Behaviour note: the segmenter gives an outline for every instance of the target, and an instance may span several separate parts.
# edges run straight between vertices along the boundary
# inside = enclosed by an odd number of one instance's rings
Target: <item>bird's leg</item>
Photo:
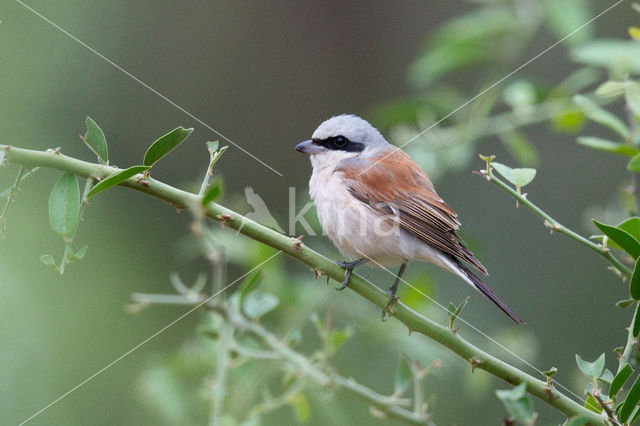
[[[384,312],[389,310],[393,305],[397,299],[396,294],[397,288],[406,267],[407,263],[406,260],[401,266],[399,270],[395,280],[392,286],[387,290],[387,295],[390,297],[384,309],[383,314],[384,319]]]
[[[339,261],[335,261],[336,264],[344,268],[345,268],[345,277],[340,287],[335,288],[340,291],[344,289],[348,286],[349,280],[354,268],[366,262],[367,260],[366,258],[362,258],[351,262]]]

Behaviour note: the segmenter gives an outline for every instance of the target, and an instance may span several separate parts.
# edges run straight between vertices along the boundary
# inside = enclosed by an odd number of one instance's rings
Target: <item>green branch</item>
[[[569,416],[579,415],[588,418],[591,425],[603,424],[601,418],[595,413],[586,409],[554,388],[546,386],[546,381],[538,379],[478,348],[462,338],[459,333],[452,333],[449,329],[425,317],[401,303],[397,303],[393,316],[407,326],[410,331],[422,334],[436,341],[474,366],[474,368],[484,370],[514,385],[526,382],[528,392]],[[297,240],[276,232],[212,201],[204,208],[207,216],[255,240],[283,251],[320,273],[340,282],[344,279],[344,270],[332,261],[309,248]],[[29,168],[38,166],[51,168],[69,172],[81,176],[100,179],[120,170],[113,167],[82,161],[54,152],[47,152],[24,149],[0,145],[0,150],[4,150],[6,161]],[[152,195],[182,209],[197,205],[199,198],[196,194],[184,191],[150,178],[146,181],[137,181],[134,177],[126,180],[121,185]],[[349,289],[382,309],[386,304],[388,295],[373,284],[358,275],[352,274]]]
[[[291,349],[279,339],[256,322],[250,321],[231,308],[223,309],[217,306],[235,328],[248,332],[254,336],[272,351],[280,356],[280,360],[285,360],[293,365],[298,370],[302,372],[320,386],[327,388],[346,391],[370,403],[389,416],[415,424],[425,424],[429,418],[428,414],[421,412],[413,412],[398,406],[399,398],[392,396],[387,396],[379,394],[349,378],[327,371],[312,362],[303,355]]]
[[[545,225],[554,232],[560,233],[572,239],[596,252],[607,260],[623,275],[628,278],[632,275],[632,271],[624,265],[610,253],[610,251],[599,244],[597,244],[582,236],[563,225],[526,198],[526,194],[519,193],[503,181],[496,177],[494,173],[489,173],[485,170],[478,173],[483,176],[489,181],[495,184],[514,198],[518,203],[528,208],[545,221]]]

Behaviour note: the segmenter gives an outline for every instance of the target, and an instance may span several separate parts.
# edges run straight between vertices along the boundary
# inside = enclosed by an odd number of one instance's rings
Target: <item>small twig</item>
[[[229,369],[231,344],[233,337],[234,329],[230,324],[225,322],[219,329],[219,336],[217,340],[217,350],[216,363],[215,380],[212,391],[213,397],[213,401],[209,424],[212,426],[219,426],[223,424],[224,401],[227,393],[226,391],[227,379]]]
[[[615,414],[611,409],[608,404],[603,401],[600,395],[600,391],[598,390],[592,393],[593,397],[595,398],[598,403],[598,404],[606,413],[608,417],[610,422],[614,425],[620,425],[619,421],[617,419]]]
[[[3,210],[0,216],[0,239],[4,239],[6,232],[6,218],[11,205],[14,201],[16,195],[19,190],[19,186],[22,180],[23,176],[25,172],[25,167],[21,166],[15,181],[11,188],[9,189],[9,193]]]
[[[607,250],[602,245],[596,244],[561,224],[556,220],[522,195],[517,193],[517,191],[491,173],[485,175],[488,180],[496,185],[513,197],[521,204],[528,208],[545,221],[545,226],[549,227],[552,231],[560,233],[591,249],[606,259],[626,277],[631,277],[632,271],[624,265]]]
[[[408,402],[392,396],[381,395],[367,387],[357,383],[354,379],[344,377],[334,373],[328,373],[301,354],[288,347],[279,339],[257,323],[248,320],[228,306],[221,311],[236,329],[245,331],[254,336],[271,350],[297,369],[305,376],[324,388],[341,389],[369,402],[388,415],[415,424],[425,424],[430,417],[425,413],[414,413],[399,406]]]
[[[60,274],[63,274],[66,266],[69,262],[69,255],[71,252],[71,247],[75,237],[78,231],[80,224],[83,219],[83,215],[85,208],[88,203],[88,199],[87,196],[93,185],[94,179],[91,177],[87,177],[83,193],[81,202],[78,213],[78,218],[73,231],[70,237],[65,239],[65,248],[63,256],[60,264],[57,268]]]

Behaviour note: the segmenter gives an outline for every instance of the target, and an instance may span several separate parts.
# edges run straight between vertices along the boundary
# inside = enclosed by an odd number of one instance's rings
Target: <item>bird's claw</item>
[[[390,297],[389,298],[383,310],[382,311],[382,320],[385,321],[385,317],[387,314],[390,316],[394,314],[395,310],[392,306],[400,299],[394,293],[388,290],[387,290],[386,294]]]
[[[345,273],[345,277],[342,283],[339,287],[336,287],[336,290],[341,291],[345,289],[348,285],[352,271],[352,269],[346,269]],[[338,261],[336,263],[340,264],[338,262]]]

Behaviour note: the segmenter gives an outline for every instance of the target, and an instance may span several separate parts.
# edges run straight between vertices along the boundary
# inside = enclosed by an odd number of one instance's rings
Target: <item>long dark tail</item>
[[[449,259],[461,277],[500,308],[505,313],[515,322],[521,324],[525,322],[515,314],[496,294],[464,265],[457,259],[450,257]]]

